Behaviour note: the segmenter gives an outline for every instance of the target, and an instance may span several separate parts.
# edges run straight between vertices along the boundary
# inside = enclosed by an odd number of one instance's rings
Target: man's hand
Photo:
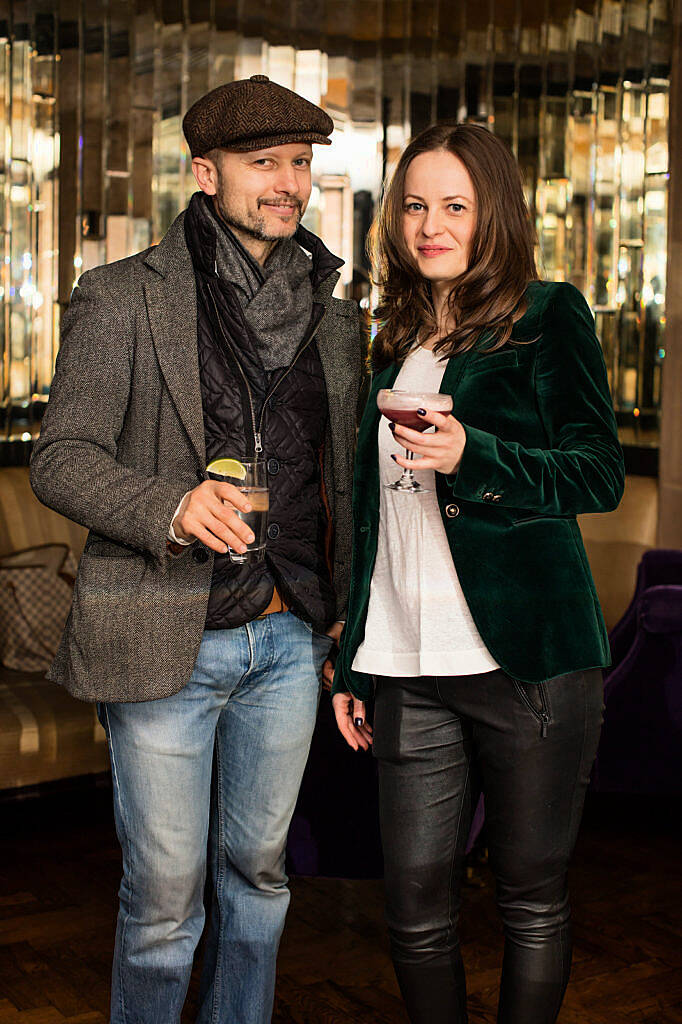
[[[344,628],[345,622],[341,621],[337,621],[326,631],[326,635],[330,636],[338,645],[339,641]]]
[[[335,660],[330,657],[325,660],[322,671],[323,681],[323,686],[326,691],[330,692],[333,684],[335,665]],[[336,645],[338,645],[345,623],[342,621],[337,621],[326,631],[327,635],[331,637]]]
[[[198,540],[217,553],[226,554],[228,546],[240,553],[246,552],[246,545],[253,542],[254,536],[251,530],[238,516],[235,509],[247,514],[252,508],[244,494],[231,484],[213,480],[206,480],[186,495],[173,521],[173,528],[177,538],[189,541]]]

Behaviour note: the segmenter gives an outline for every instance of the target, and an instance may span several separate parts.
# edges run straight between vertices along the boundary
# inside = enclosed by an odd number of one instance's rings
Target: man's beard
[[[234,213],[222,199],[222,189],[218,190],[215,199],[219,215],[229,228],[245,234],[256,240],[263,242],[276,242],[288,236],[281,234],[274,234],[267,229],[265,217],[254,214],[247,214],[248,219],[242,219]],[[298,207],[295,213],[295,226],[292,235],[298,226],[302,217],[302,206],[301,201],[292,197],[280,204],[262,199],[258,199],[258,208],[266,202],[270,205],[294,205]]]

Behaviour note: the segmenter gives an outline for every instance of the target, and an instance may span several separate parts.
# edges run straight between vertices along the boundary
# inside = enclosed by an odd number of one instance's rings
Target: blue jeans
[[[208,926],[198,1024],[267,1024],[271,1018],[275,980],[276,955],[290,898],[284,866],[286,839],[313,732],[320,689],[321,668],[331,644],[291,613],[273,614],[236,629],[205,631],[191,680],[180,693],[157,701],[103,704],[100,710],[111,754],[116,828],[124,856],[112,980],[111,1024],[176,1024],[180,1017],[205,916],[203,900],[209,848],[213,903]]]

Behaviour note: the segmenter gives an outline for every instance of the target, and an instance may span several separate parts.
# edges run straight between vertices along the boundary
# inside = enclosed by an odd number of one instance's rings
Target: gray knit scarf
[[[270,372],[290,365],[311,321],[313,302],[310,259],[294,239],[284,239],[277,243],[263,267],[256,261],[214,211],[212,201],[202,195],[195,212],[207,228],[207,219],[216,237],[215,270],[221,279],[229,282],[236,288],[245,318],[255,338],[259,355],[265,370]]]

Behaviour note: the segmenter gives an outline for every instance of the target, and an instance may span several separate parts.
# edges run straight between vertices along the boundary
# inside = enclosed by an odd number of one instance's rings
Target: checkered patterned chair
[[[0,667],[0,791],[14,790],[56,780],[102,772],[108,770],[108,759],[104,734],[97,720],[94,705],[76,701],[67,693],[45,679],[43,672],[20,672]],[[0,468],[0,556],[51,543],[67,544],[77,561],[82,551],[86,534],[84,529],[41,505],[31,491],[27,467]]]

